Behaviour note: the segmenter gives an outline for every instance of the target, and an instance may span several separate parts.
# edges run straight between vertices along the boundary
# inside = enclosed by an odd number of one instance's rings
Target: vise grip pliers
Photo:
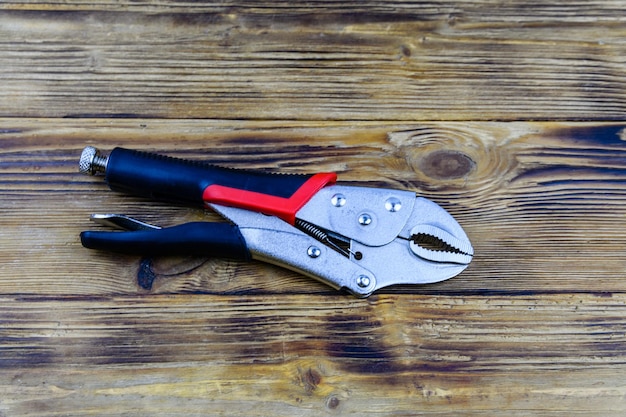
[[[255,259],[282,266],[319,280],[337,289],[345,289],[359,297],[366,297],[379,288],[397,284],[422,284],[438,282],[455,276],[467,267],[473,257],[473,248],[461,226],[440,206],[409,191],[336,185],[336,173],[321,173],[310,175],[269,173],[222,168],[202,162],[186,160],[123,148],[114,148],[107,157],[89,145],[83,150],[79,164],[80,172],[93,175],[103,174],[110,189],[151,198],[211,208],[231,222],[196,222],[165,228],[159,228],[121,215],[93,215],[91,220],[128,229],[122,232],[88,231],[81,233],[81,243],[88,248],[144,255],[212,255],[246,260]]]

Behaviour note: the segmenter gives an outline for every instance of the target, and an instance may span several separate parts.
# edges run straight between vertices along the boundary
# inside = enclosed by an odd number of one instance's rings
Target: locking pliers
[[[438,282],[455,276],[467,267],[473,257],[473,248],[461,226],[440,206],[410,191],[337,185],[335,173],[320,173],[312,175],[280,174],[230,169],[199,162],[117,147],[107,156],[89,145],[82,151],[78,171],[92,175],[103,174],[110,189],[145,197],[211,208],[230,222],[196,222],[165,228],[161,228],[118,215],[92,215],[94,221],[128,229],[124,232],[86,231],[81,233],[81,243],[88,248],[144,255],[212,255],[246,260],[255,259],[282,266],[319,280],[336,289],[345,289],[359,297],[367,297],[377,289],[396,284],[422,284]]]

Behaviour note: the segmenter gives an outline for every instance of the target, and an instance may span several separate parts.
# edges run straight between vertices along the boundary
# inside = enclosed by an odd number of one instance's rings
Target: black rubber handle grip
[[[274,174],[217,167],[204,162],[187,160],[122,148],[115,148],[108,157],[105,174],[105,179],[112,190],[124,192],[156,199],[198,205],[203,205],[203,194],[206,188],[212,185],[217,185],[233,189],[247,191],[282,198],[290,198],[312,175],[296,175]]]
[[[162,229],[116,232],[84,231],[80,236],[82,245],[87,248],[118,252],[128,254],[159,256],[168,255],[181,255],[223,257],[244,260],[249,260],[251,257],[244,239],[238,227],[228,223],[194,222]]]

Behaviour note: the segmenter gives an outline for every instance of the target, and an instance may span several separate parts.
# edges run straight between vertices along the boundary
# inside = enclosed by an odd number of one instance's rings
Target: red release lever
[[[205,188],[202,197],[205,203],[212,203],[241,208],[269,215],[273,215],[280,218],[290,224],[294,225],[297,211],[301,208],[321,189],[326,186],[336,182],[337,176],[335,173],[319,173],[312,176],[305,182],[288,198],[274,196],[252,191],[244,190],[213,184]]]

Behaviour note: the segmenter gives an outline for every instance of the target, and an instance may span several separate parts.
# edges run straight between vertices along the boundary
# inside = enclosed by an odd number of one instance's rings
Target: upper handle
[[[316,193],[323,187],[336,181],[336,173],[326,173],[311,175],[288,175],[239,170],[219,167],[199,161],[187,160],[145,152],[120,148],[113,149],[108,157],[100,155],[96,148],[88,147],[82,152],[80,168],[82,172],[93,173],[104,172],[106,182],[112,190],[134,194],[161,200],[177,201],[188,204],[219,204],[251,210],[277,216],[291,224],[295,223],[295,213]]]

